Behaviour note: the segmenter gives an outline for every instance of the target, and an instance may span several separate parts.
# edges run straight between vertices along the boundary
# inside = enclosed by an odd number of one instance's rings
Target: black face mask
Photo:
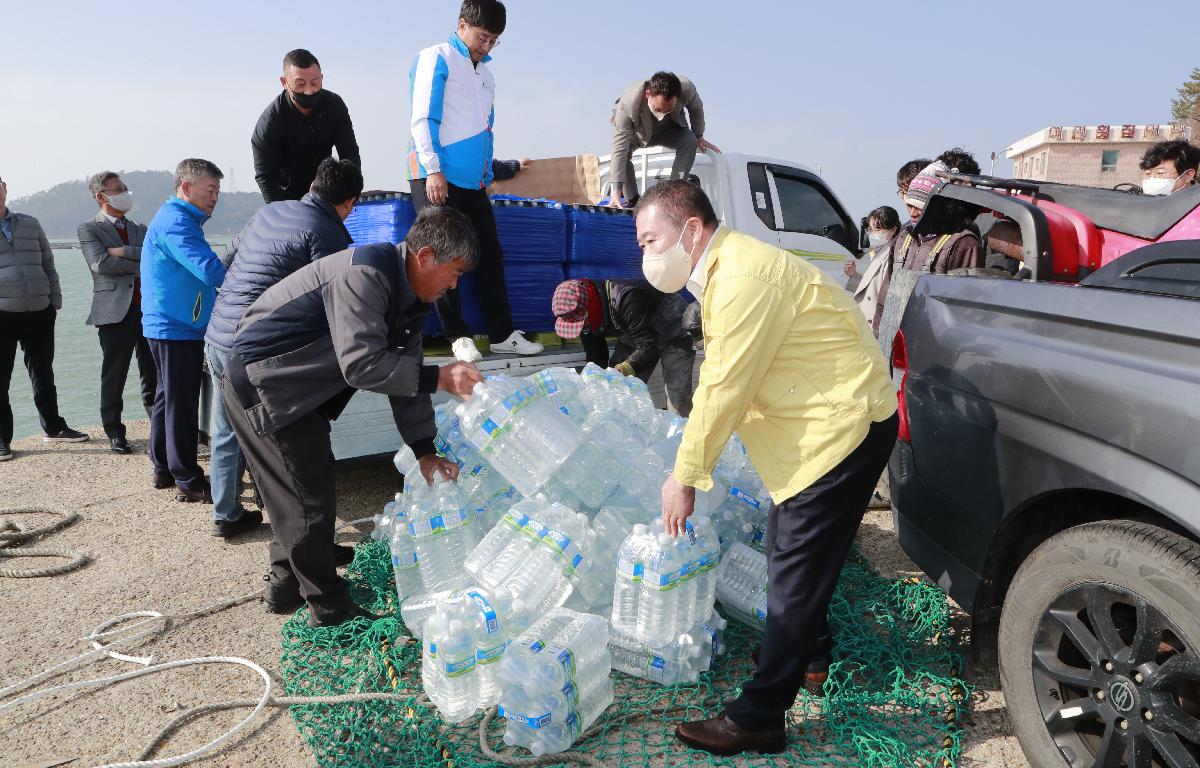
[[[319,105],[323,98],[323,89],[311,94],[299,93],[301,92],[290,91],[290,97],[297,106],[304,109],[312,109]]]

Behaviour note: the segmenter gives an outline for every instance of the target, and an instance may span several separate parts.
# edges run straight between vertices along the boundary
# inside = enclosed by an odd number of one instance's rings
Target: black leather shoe
[[[256,529],[262,524],[263,520],[262,514],[256,510],[255,511],[243,510],[241,515],[237,520],[230,522],[224,521],[214,522],[212,530],[213,536],[229,540],[239,535]]]
[[[8,443],[0,440],[0,461],[7,461],[13,459],[13,454]]]
[[[196,503],[213,504],[210,489],[207,485],[193,490],[178,490],[174,497],[177,502],[190,503]]]
[[[109,439],[110,445],[110,450],[115,453],[122,454],[132,454],[132,448],[125,437],[115,437]]]
[[[308,621],[309,627],[318,628],[337,626],[361,617],[369,622],[377,621],[380,617],[357,605],[351,605],[350,607],[319,618],[310,611]]]
[[[764,731],[753,731],[742,728],[723,714],[711,719],[682,723],[674,730],[678,739],[689,746],[706,751],[712,754],[727,756],[749,751],[773,754],[783,752],[786,748],[786,733],[783,729]]]
[[[270,574],[265,574],[263,579],[266,583],[264,602],[267,611],[274,614],[292,614],[306,603],[300,592],[298,583],[293,579],[286,581],[275,581],[270,578]]]
[[[175,481],[173,476],[168,473],[165,474],[155,473],[153,477],[153,487],[156,489],[160,489],[175,488]]]
[[[334,557],[335,565],[339,567],[348,565],[353,561],[354,555],[354,548],[346,545],[334,544]]]

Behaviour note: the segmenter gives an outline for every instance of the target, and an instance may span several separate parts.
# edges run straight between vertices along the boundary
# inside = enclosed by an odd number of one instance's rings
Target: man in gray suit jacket
[[[143,404],[149,416],[156,389],[156,367],[142,331],[139,277],[141,252],[147,227],[127,219],[126,214],[132,207],[132,195],[117,173],[105,171],[90,177],[89,189],[100,208],[96,217],[79,225],[78,238],[85,258],[90,268],[94,291],[91,310],[86,323],[97,327],[102,354],[100,401],[101,418],[112,451],[124,454],[131,453],[122,419],[123,402],[122,396],[133,354],[137,356]]]
[[[669,72],[659,71],[648,80],[632,83],[615,104],[610,121],[614,130],[610,165],[611,203],[616,206],[631,205],[638,195],[635,172],[631,157],[634,149],[652,146],[670,147],[676,150],[671,179],[683,179],[690,173],[697,151],[721,151],[703,138],[705,127],[703,104],[692,81]],[[683,117],[685,108],[689,116]]]

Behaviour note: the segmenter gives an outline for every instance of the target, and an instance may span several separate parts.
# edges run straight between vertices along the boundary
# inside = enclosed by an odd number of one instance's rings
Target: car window
[[[771,230],[776,230],[776,225],[771,193],[765,166],[760,163],[748,163],[747,168],[752,207],[759,219]]]
[[[805,180],[776,173],[774,177],[783,221],[778,230],[821,235],[841,243],[846,237],[847,228],[839,211],[818,187]]]

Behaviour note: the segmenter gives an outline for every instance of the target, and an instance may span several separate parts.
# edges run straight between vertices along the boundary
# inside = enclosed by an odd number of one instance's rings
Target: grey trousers
[[[654,133],[646,146],[660,146],[675,149],[676,153],[672,167],[671,179],[683,179],[690,173],[695,161],[698,143],[695,135],[689,128],[685,128],[672,121],[666,121],[668,125]],[[639,194],[636,170],[631,156],[626,165],[624,179],[614,179],[614,183],[624,183],[624,194],[627,199]]]
[[[683,334],[669,341],[660,343],[658,350],[659,362],[662,367],[664,386],[669,399],[677,414],[686,418],[690,416],[693,403],[693,390],[692,381],[695,357],[696,353],[690,336]],[[631,347],[619,341],[615,347],[610,363],[614,366],[625,360],[632,351]],[[655,366],[649,366],[640,378],[647,383]]]

